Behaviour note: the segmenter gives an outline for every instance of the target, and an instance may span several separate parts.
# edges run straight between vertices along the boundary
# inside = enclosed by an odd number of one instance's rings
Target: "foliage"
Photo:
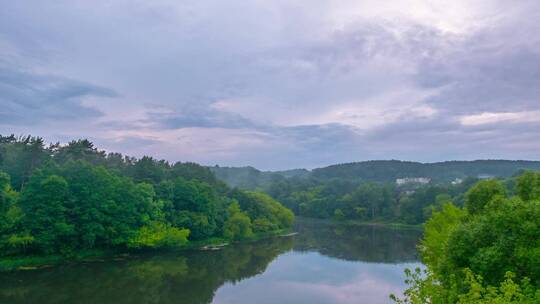
[[[540,170],[540,162],[534,161],[485,160],[469,161],[451,161],[432,163],[423,163],[393,160],[386,161],[369,161],[341,164],[315,169],[311,172],[313,177],[321,179],[331,179],[338,178],[352,180],[360,180],[372,182],[393,182],[396,178],[415,177],[427,177],[436,182],[450,182],[458,178],[463,179],[467,177],[476,177],[480,175],[485,175],[504,178],[508,178],[512,176],[521,169]]]
[[[273,184],[268,191],[271,196],[282,203],[296,214],[306,217],[329,219],[330,218],[340,221],[352,220],[367,221],[382,221],[417,225],[425,222],[433,212],[441,209],[444,204],[452,201],[461,206],[464,202],[465,193],[477,179],[473,178],[465,179],[462,183],[454,184],[432,184],[411,187],[405,186],[399,186],[390,183],[358,182],[337,179],[329,180],[320,180],[304,178],[293,178],[285,180],[281,180]]]
[[[5,173],[0,171],[0,231],[5,231],[11,228],[20,220],[20,216],[18,208],[16,204],[18,197],[18,193],[11,188],[9,176]]]
[[[499,286],[495,287],[489,286],[484,288],[482,276],[473,274],[470,270],[466,269],[465,274],[466,279],[465,283],[468,287],[468,291],[466,294],[460,295],[458,303],[463,304],[507,304],[511,303],[520,304],[532,304],[540,302],[540,293],[536,291],[527,278],[522,279],[522,280],[519,284],[514,281],[515,275],[511,272],[506,272],[504,281],[501,282]]]
[[[188,242],[189,229],[181,229],[157,222],[153,222],[148,225],[141,227],[128,241],[128,247],[135,248],[148,248],[171,247],[178,247],[184,245]]]
[[[465,205],[470,214],[475,214],[481,212],[486,205],[493,200],[498,197],[502,197],[506,196],[506,191],[504,187],[500,181],[494,180],[485,180],[479,182],[469,190],[466,194],[466,201]]]
[[[440,257],[444,254],[448,244],[448,239],[462,220],[465,215],[464,211],[456,207],[451,203],[447,203],[443,207],[441,211],[434,212],[431,218],[426,223],[424,226],[424,237],[421,243],[420,250],[424,262],[437,272],[441,271],[446,266],[440,264],[442,261]]]
[[[138,159],[98,150],[89,140],[74,140],[65,145],[53,144],[46,147],[42,139],[37,137],[0,136],[0,169],[9,173],[0,172],[0,255],[62,255],[75,256],[79,253],[96,249],[135,248],[155,248],[184,246],[188,241],[199,241],[226,236],[236,240],[251,237],[256,233],[288,228],[292,225],[293,213],[267,195],[229,188],[217,179],[209,169],[194,163],[177,163],[173,164],[147,156]],[[235,203],[237,198],[241,200],[241,204]]]
[[[376,161],[366,161],[333,165],[309,171],[305,169],[298,169],[271,172],[258,170],[252,167],[222,167],[216,166],[209,168],[218,178],[226,182],[229,186],[252,190],[261,190],[272,193],[272,188],[277,184],[282,184],[292,180],[296,183],[303,182],[308,183],[314,180],[323,183],[336,179],[345,181],[380,183],[393,183],[397,178],[416,177],[426,177],[431,179],[436,183],[450,183],[457,178],[462,179],[484,175],[502,178],[510,178],[523,169],[540,170],[540,162],[536,161],[483,160],[471,161],[449,161],[433,163],[423,163],[393,160],[378,160]]]
[[[241,211],[239,203],[235,201],[229,206],[228,211],[229,217],[225,223],[224,230],[224,237],[231,239],[236,240],[249,238],[253,236],[253,232],[251,226],[251,221],[249,217],[245,212]]]
[[[505,272],[510,271],[516,274],[519,278],[528,277],[535,284],[540,283],[540,243],[538,239],[540,232],[540,201],[524,202],[516,197],[511,199],[503,199],[493,202],[484,213],[478,215],[459,225],[454,232],[450,235],[446,254],[441,258],[456,269],[469,268],[476,274],[480,274],[486,282],[493,285],[503,279]]]
[[[403,293],[405,297],[401,299],[394,295],[389,296],[393,301],[399,304],[423,304],[427,303],[440,304],[452,303],[461,304],[535,304],[540,302],[540,293],[533,286],[527,278],[522,279],[519,283],[515,281],[515,275],[511,272],[506,273],[503,280],[496,286],[486,286],[481,275],[476,275],[469,269],[463,269],[463,275],[464,279],[462,284],[466,292],[461,292],[454,278],[451,285],[447,286],[441,285],[432,273],[426,270],[422,271],[418,268],[413,271],[406,269],[405,273],[407,278],[405,282],[412,286]]]
[[[427,269],[424,273],[407,271],[409,289],[404,293],[405,299],[393,299],[399,303],[540,303],[540,290],[536,290],[540,283],[540,242],[538,238],[540,231],[540,202],[536,195],[540,189],[537,180],[537,173],[526,172],[517,178],[516,189],[510,192],[519,194],[510,198],[501,182],[493,180],[479,182],[466,193],[466,209],[460,209],[447,203],[440,212],[434,212],[432,218],[425,224],[425,233],[421,248],[422,257]]]
[[[537,200],[540,199],[540,173],[536,173],[528,171],[518,177],[516,186],[518,195],[522,200],[527,201],[535,199]]]

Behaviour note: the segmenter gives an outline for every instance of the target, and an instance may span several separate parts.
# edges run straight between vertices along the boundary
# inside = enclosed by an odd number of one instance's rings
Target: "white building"
[[[463,179],[459,178],[457,178],[450,183],[453,185],[457,185],[462,183],[463,181]]]
[[[416,177],[414,178],[408,177],[406,178],[400,178],[396,179],[396,183],[397,185],[414,184],[427,184],[431,182],[431,180],[430,178],[422,177]]]

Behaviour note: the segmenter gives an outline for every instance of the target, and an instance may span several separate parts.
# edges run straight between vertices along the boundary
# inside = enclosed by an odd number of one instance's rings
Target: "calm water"
[[[297,236],[275,238],[254,243],[231,246],[219,251],[198,251],[133,257],[126,260],[115,260],[62,266],[46,269],[0,274],[0,303],[99,303],[108,304],[165,303],[196,304],[200,303],[235,304],[295,303],[300,304],[347,303],[390,303],[387,296],[391,293],[399,293],[403,288],[403,268],[419,266],[415,247],[421,233],[417,231],[365,226],[344,226],[300,219],[296,225]]]

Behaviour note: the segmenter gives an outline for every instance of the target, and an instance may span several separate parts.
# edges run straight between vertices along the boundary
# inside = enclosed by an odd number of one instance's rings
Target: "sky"
[[[138,157],[148,155],[173,161],[195,161],[206,165],[239,166],[249,165],[266,170],[318,167],[338,163],[377,159],[396,159],[428,162],[449,160],[496,159],[540,159],[540,0],[503,1],[495,0],[407,0],[391,1],[369,0],[262,0],[52,1],[0,0],[0,134],[39,135],[49,142],[67,142],[72,139],[89,138],[99,148]]]

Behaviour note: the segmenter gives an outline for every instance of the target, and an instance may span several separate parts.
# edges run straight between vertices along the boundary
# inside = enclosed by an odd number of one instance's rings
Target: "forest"
[[[458,207],[450,202],[444,204],[442,210],[434,212],[425,225],[424,237],[419,247],[425,269],[406,270],[408,287],[403,298],[393,297],[396,302],[417,304],[424,303],[458,303],[462,304],[483,303],[510,303],[531,304],[540,302],[540,243],[538,237],[540,230],[540,173],[526,172],[517,178],[513,192],[509,193],[503,184],[496,180],[488,180],[477,183],[466,193],[464,207]]]
[[[295,169],[283,171],[261,171],[251,167],[225,167],[215,166],[209,167],[216,176],[231,186],[241,188],[266,190],[274,183],[286,179],[294,178],[305,179],[313,179],[321,181],[325,181],[338,179],[359,182],[394,183],[398,178],[417,177],[423,177],[431,179],[435,183],[449,183],[457,179],[464,179],[468,177],[477,177],[482,176],[491,177],[506,178],[514,176],[517,172],[525,170],[540,170],[540,161],[505,160],[448,161],[432,163],[425,163],[395,160],[374,160],[358,162],[337,164],[311,170],[303,169]]]
[[[40,136],[0,136],[0,255],[7,256],[34,255],[53,255],[72,256],[81,251],[103,249],[151,249],[169,247],[176,248],[215,240],[232,241],[247,239],[290,229],[294,216],[292,212],[266,194],[230,188],[216,178],[209,169],[194,163],[171,163],[146,156],[139,159],[99,150],[89,140],[74,140],[64,145],[58,143],[46,145]]]
[[[465,202],[465,194],[469,188],[481,179],[500,178],[508,192],[512,193],[517,176],[527,170],[540,169],[540,162],[529,161],[485,160],[483,161],[455,161],[427,164],[399,161],[371,161],[337,165],[316,169],[310,171],[303,169],[270,172],[260,171],[251,167],[236,168],[232,167],[210,167],[217,177],[230,185],[245,189],[255,189],[265,192],[300,216],[341,221],[350,221],[397,223],[413,225],[419,225],[425,222],[435,210],[440,210],[444,204],[451,201],[458,206],[463,206]],[[422,184],[416,183],[396,184],[396,178],[423,177],[430,179],[428,183]]]
[[[424,223],[430,216],[433,210],[437,210],[446,202],[452,201],[461,206],[464,201],[464,194],[478,179],[469,177],[458,184],[444,183],[446,184],[408,185],[399,186],[394,183],[361,182],[342,179],[319,180],[314,178],[306,179],[293,178],[273,183],[266,192],[300,216],[341,221],[353,220],[367,222],[375,222],[398,223],[416,225]]]

